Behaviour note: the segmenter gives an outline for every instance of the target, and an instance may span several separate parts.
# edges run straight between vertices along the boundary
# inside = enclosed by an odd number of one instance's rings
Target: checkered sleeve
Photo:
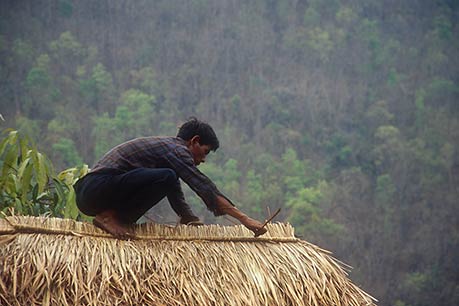
[[[177,174],[193,191],[197,193],[199,197],[203,200],[209,210],[213,212],[217,216],[224,214],[218,209],[217,200],[217,195],[227,198],[218,190],[214,183],[195,166],[192,156],[188,149],[182,147],[178,147],[167,153],[166,158],[171,167]]]

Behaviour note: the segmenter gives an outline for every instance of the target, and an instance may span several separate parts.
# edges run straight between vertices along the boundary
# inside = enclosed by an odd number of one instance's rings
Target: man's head
[[[194,161],[197,166],[202,162],[205,162],[205,158],[210,151],[216,151],[219,146],[219,141],[214,131],[210,125],[197,119],[192,117],[180,127],[177,136],[183,139],[187,142],[187,146],[190,150],[193,156]]]

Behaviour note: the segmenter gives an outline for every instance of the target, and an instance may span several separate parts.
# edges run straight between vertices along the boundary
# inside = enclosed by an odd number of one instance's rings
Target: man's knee
[[[171,185],[173,185],[177,183],[178,179],[177,175],[175,171],[171,169],[164,169],[163,178],[166,184]]]

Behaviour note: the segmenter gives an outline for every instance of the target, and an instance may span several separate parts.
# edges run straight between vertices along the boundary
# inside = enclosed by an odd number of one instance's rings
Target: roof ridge
[[[171,226],[154,223],[135,225],[134,230],[136,234],[136,238],[140,240],[168,240],[191,241],[197,240],[221,242],[229,241],[234,242],[297,242],[301,240],[294,236],[294,229],[289,223],[271,223],[267,225],[268,233],[259,237],[254,237],[250,231],[241,225],[227,226],[218,225],[188,226],[183,225]],[[29,233],[82,236],[88,236],[104,238],[114,238],[112,235],[100,229],[89,223],[67,219],[48,217],[20,216],[7,216],[4,221],[0,220],[0,234]]]

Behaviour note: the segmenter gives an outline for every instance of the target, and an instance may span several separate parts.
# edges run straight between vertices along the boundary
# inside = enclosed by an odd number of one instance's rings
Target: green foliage
[[[113,111],[114,107],[114,96],[115,90],[114,88],[112,75],[108,72],[103,64],[97,63],[92,69],[88,78],[83,78],[79,80],[79,90],[84,100],[84,102],[95,108],[97,110]],[[79,75],[84,76],[85,69],[82,67],[80,67]]]
[[[310,170],[309,162],[299,160],[297,154],[295,150],[291,148],[287,148],[282,157],[282,165],[281,167],[283,175],[283,182],[286,188],[287,196],[294,194],[300,190],[312,181],[310,175],[312,174],[307,172]]]
[[[54,114],[52,107],[53,102],[58,98],[60,94],[58,89],[54,85],[53,81],[50,75],[50,57],[46,54],[41,54],[37,59],[34,67],[28,72],[25,82],[27,92],[26,101],[24,108],[28,117],[35,118],[51,118]]]
[[[314,25],[319,23],[320,19],[320,15],[317,11],[317,10],[312,7],[310,7],[305,11],[304,18],[304,24],[305,26],[309,26]]]
[[[370,50],[374,51],[378,50],[381,46],[381,42],[380,37],[379,28],[378,24],[376,20],[364,19],[363,19],[360,26],[360,32],[361,38],[368,46]]]
[[[356,13],[351,7],[345,6],[341,6],[339,10],[337,11],[336,16],[336,20],[340,23],[344,24],[345,25],[349,25],[353,23],[357,20],[358,17]]]
[[[99,63],[93,68],[92,75],[92,79],[94,80],[97,90],[102,93],[107,92],[111,92],[113,89],[113,82],[112,77],[109,72],[107,72],[106,68],[100,63]]]
[[[390,86],[392,87],[400,84],[402,80],[405,76],[404,75],[399,73],[396,68],[391,68],[389,71],[387,81],[388,86]]]
[[[154,120],[155,97],[147,94],[139,90],[131,89],[122,94],[121,98],[122,104],[116,108],[114,117],[110,117],[108,112],[94,119],[95,123],[94,135],[96,143],[95,151],[96,156],[100,156],[107,151],[113,146],[123,141],[146,134],[151,130],[155,123]]]
[[[155,97],[147,94],[139,90],[131,89],[122,94],[122,103],[121,107],[125,107],[126,114],[127,118],[125,118],[126,124],[130,131],[135,135],[140,135],[151,129],[153,122],[154,115],[155,109]],[[118,108],[117,110],[117,116],[118,114]]]
[[[56,176],[49,160],[32,146],[29,140],[14,130],[5,130],[5,135],[0,144],[0,164],[1,168],[0,185],[0,208],[1,212],[6,213],[14,212],[15,214],[30,215],[41,215],[45,214],[53,216],[71,218],[75,219],[80,216],[75,201],[75,194],[72,186],[75,180],[87,173],[87,167],[70,169],[62,172]]]
[[[372,153],[374,157],[374,163],[381,169],[388,167],[401,157],[403,153],[404,149],[404,145],[400,138],[400,131],[395,127],[391,125],[385,125],[377,128],[374,137],[377,142],[374,146]]]
[[[67,169],[59,173],[57,177],[53,178],[55,188],[54,193],[58,196],[53,196],[57,200],[55,205],[59,210],[55,212],[57,216],[74,219],[88,219],[78,209],[76,203],[75,192],[73,186],[77,180],[87,174],[89,168],[84,164],[81,168],[73,168]]]
[[[41,134],[40,121],[38,120],[34,120],[27,117],[21,116],[17,116],[16,121],[17,131],[22,135],[27,135],[31,140],[35,141],[40,138]]]
[[[393,48],[396,47],[396,40],[390,40],[384,43],[380,31],[380,27],[377,20],[373,20],[364,18],[357,27],[357,38],[365,47],[361,55],[364,59],[359,66],[360,71],[366,74],[371,74],[380,69],[382,65],[390,63],[390,61],[393,55]]]
[[[400,133],[398,128],[397,128],[393,126],[387,125],[385,126],[380,126],[377,130],[375,134],[375,137],[379,140],[386,143],[391,144],[397,144]]]
[[[62,16],[67,17],[67,18],[72,16],[73,11],[73,6],[71,2],[66,0],[60,0],[59,3],[59,10]]]
[[[406,276],[405,278],[404,285],[408,287],[409,287],[410,290],[418,292],[425,290],[428,285],[428,275],[427,275],[423,273],[415,272],[416,273],[411,273]]]
[[[288,48],[296,51],[299,56],[307,62],[313,63],[319,60],[323,65],[330,61],[337,44],[340,44],[344,38],[344,34],[342,30],[333,28],[330,30],[317,26],[309,28],[301,28],[285,36],[285,43]]]
[[[303,188],[297,192],[295,196],[290,198],[286,204],[291,210],[290,215],[288,220],[295,226],[297,233],[310,239],[315,240],[322,236],[328,237],[329,239],[340,234],[343,229],[343,226],[329,218],[323,216],[322,204],[325,194],[329,193],[329,185],[324,181],[320,181],[317,186]]]
[[[311,0],[310,3],[310,8],[312,8],[316,10],[320,13],[323,18],[328,18],[335,15],[340,6],[340,1],[336,0],[329,0],[325,1],[315,0]]]
[[[425,89],[419,89],[423,94],[422,98],[424,99],[426,103],[432,107],[443,108],[447,109],[449,111],[456,113],[459,111],[459,103],[457,103],[457,96],[459,92],[459,86],[452,81],[447,79],[438,78],[434,78],[428,85]]]
[[[441,15],[435,17],[433,21],[434,29],[435,33],[438,37],[439,38],[443,40],[449,40],[452,38],[453,32],[453,26],[451,21],[448,17]]]
[[[68,164],[76,165],[80,165],[83,163],[80,156],[78,154],[74,143],[73,140],[66,138],[60,138],[59,141],[52,146],[53,150],[57,152],[61,157],[63,161],[63,163]]]
[[[108,100],[114,98],[112,97],[114,91],[113,80],[111,75],[100,62],[93,68],[91,78],[94,84],[95,98],[99,105],[106,106],[112,104],[113,101]]]
[[[428,95],[433,97],[437,96],[442,93],[450,94],[459,92],[459,88],[455,85],[453,81],[439,78],[434,78],[427,88],[427,93]]]
[[[334,50],[334,45],[331,37],[329,32],[325,30],[318,27],[316,27],[308,31],[307,39],[307,43],[308,47],[312,49],[317,55],[322,62],[326,62],[329,60],[330,54]]]
[[[330,156],[330,163],[337,167],[350,166],[353,153],[351,146],[347,142],[346,136],[338,132],[332,135],[325,143],[325,148]]]
[[[390,204],[390,203],[393,199],[396,190],[394,185],[390,176],[386,174],[377,177],[376,188],[376,203],[377,203],[381,205],[385,205]]]
[[[226,118],[230,121],[234,120],[238,120],[237,119],[240,113],[242,101],[241,103],[241,98],[239,95],[235,95],[231,98],[226,100],[225,103],[224,107],[225,111],[225,118]]]
[[[110,118],[108,114],[105,113],[101,116],[95,118],[94,122],[95,126],[94,130],[95,146],[94,150],[95,156],[100,157],[106,152],[113,146],[120,143],[124,140],[122,136],[118,135],[123,131],[117,130],[117,125],[124,124],[122,119],[120,123],[118,120]],[[122,116],[119,114],[118,118]],[[123,108],[120,112],[122,113]]]
[[[31,70],[28,75],[26,81],[26,85],[30,88],[34,88],[45,87],[49,86],[50,82],[50,78],[45,68],[41,67],[36,67],[32,69]]]
[[[247,173],[247,184],[246,182],[247,188],[247,199],[249,203],[260,203],[263,198],[263,192],[264,190],[262,184],[262,180],[261,175],[257,175],[253,170],[249,170]]]
[[[223,173],[225,180],[222,184],[227,191],[229,195],[234,196],[232,197],[237,197],[239,193],[239,183],[241,176],[241,174],[238,168],[238,162],[234,159],[228,159],[224,165],[223,168]]]
[[[21,62],[30,62],[33,60],[34,52],[33,46],[28,42],[21,39],[17,39],[13,42],[12,51],[13,53],[20,63]]]
[[[82,47],[80,43],[76,39],[71,32],[67,31],[60,35],[58,40],[51,42],[49,45],[50,50],[55,54],[56,58],[61,59],[72,59],[81,56],[84,52]]]
[[[404,302],[400,300],[396,300],[394,304],[394,306],[408,306],[408,305],[404,303]]]
[[[425,100],[426,92],[425,90],[421,88],[416,93],[415,103],[416,107],[416,128],[421,129],[422,129],[425,123],[425,114],[426,116],[425,109]]]
[[[130,72],[132,79],[132,84],[137,88],[148,94],[154,95],[160,92],[159,85],[157,79],[157,75],[152,67],[145,67],[139,70],[133,70]]]

